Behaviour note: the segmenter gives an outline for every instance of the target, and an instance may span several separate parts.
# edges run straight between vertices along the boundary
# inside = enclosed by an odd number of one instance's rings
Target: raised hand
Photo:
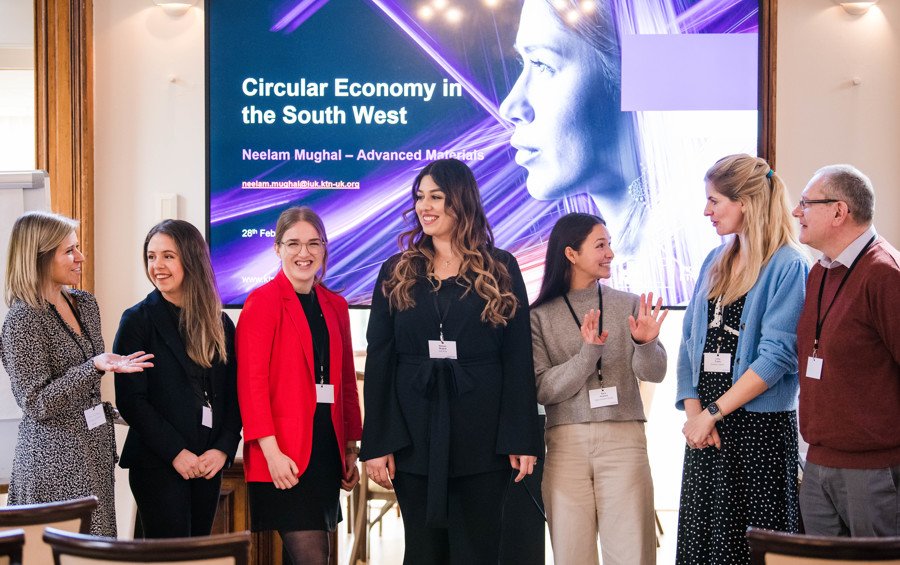
[[[668,313],[668,309],[662,309],[662,297],[659,298],[654,309],[652,302],[653,296],[652,291],[649,295],[641,294],[637,320],[634,316],[629,316],[629,324],[632,337],[635,342],[639,344],[644,344],[658,337],[661,326]]]
[[[581,335],[586,344],[603,345],[608,337],[608,332],[604,330],[599,336],[598,333],[599,319],[601,314],[600,310],[591,309],[588,313],[585,314],[583,322],[581,326]]]

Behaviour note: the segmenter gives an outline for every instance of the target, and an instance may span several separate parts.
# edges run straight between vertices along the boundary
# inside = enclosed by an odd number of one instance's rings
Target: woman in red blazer
[[[340,520],[339,489],[351,490],[359,480],[356,442],[361,436],[361,422],[346,300],[322,286],[327,260],[327,239],[322,221],[309,207],[291,207],[281,214],[276,224],[275,251],[283,265],[273,280],[252,291],[246,301],[237,326],[238,396],[244,427],[244,468],[250,496],[251,526],[252,531],[278,530],[294,564],[327,564],[330,552],[328,532],[333,531]]]

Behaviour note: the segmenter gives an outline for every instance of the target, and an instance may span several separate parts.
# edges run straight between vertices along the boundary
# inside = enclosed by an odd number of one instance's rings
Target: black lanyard
[[[315,379],[318,384],[322,385],[326,384],[325,380],[326,374],[325,366],[326,360],[328,341],[327,324],[324,320],[324,315],[318,302],[315,290],[313,288],[309,294],[310,307],[309,315],[317,315],[322,321],[322,325],[325,329],[325,333],[320,340],[315,339],[313,328],[313,324],[307,318],[314,350],[314,363],[316,371]]]
[[[197,364],[187,355],[186,338],[181,332],[181,321],[182,309],[170,302],[164,299],[164,303],[169,314],[170,318],[176,329],[177,335],[179,342],[185,350],[185,354],[189,364],[186,368],[186,372],[193,392],[206,406],[211,407],[209,391],[211,388],[210,369],[202,367]]]
[[[852,262],[842,279],[824,315],[821,315],[821,311],[822,301],[825,285],[827,275],[830,269],[825,269],[821,280],[817,303],[815,336],[814,345],[812,356],[816,357],[821,335],[822,328],[825,320],[835,302],[838,295],[855,267],[864,254],[875,240],[877,236],[873,235]]]
[[[432,292],[434,308],[439,320],[439,338],[442,343],[444,342],[443,325],[445,319],[449,312],[450,307],[452,303],[452,297],[448,301],[446,307],[442,311],[440,307],[439,289],[434,289]]]
[[[603,309],[602,286],[598,284],[597,286],[598,296],[598,308],[599,312],[598,331],[598,336],[602,334],[603,328]],[[577,326],[580,330],[582,323],[579,319],[566,294],[562,296]],[[602,388],[603,377],[602,372],[602,356],[596,361],[596,369],[601,388]]]
[[[64,329],[71,339],[77,346],[82,353],[85,361],[89,360],[96,355],[96,349],[94,344],[87,329],[84,325],[81,319],[76,305],[72,303],[66,295],[65,291],[60,292],[64,299],[69,306],[82,332],[83,337],[87,339],[91,350],[90,355],[86,350],[70,326],[64,320],[54,305],[50,303],[50,308],[58,322]]]

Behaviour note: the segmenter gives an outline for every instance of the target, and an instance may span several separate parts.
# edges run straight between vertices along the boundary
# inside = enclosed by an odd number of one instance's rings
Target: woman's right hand
[[[367,476],[382,487],[388,490],[393,490],[392,480],[395,475],[395,464],[393,454],[389,454],[384,456],[367,460],[365,463]]]
[[[586,344],[603,345],[608,337],[608,331],[604,330],[598,335],[598,329],[601,312],[600,310],[591,309],[588,313],[585,314],[583,322],[581,326],[581,334],[583,339]]]
[[[198,456],[186,449],[182,449],[174,459],[172,464],[175,469],[183,479],[188,480],[201,476],[198,468],[199,460]]]
[[[258,439],[259,444],[267,461],[269,471],[275,487],[281,490],[290,489],[298,483],[299,470],[295,462],[281,451],[276,440],[275,436],[267,436]]]
[[[129,373],[140,372],[147,368],[152,368],[154,365],[148,361],[155,355],[139,351],[126,356],[106,352],[96,356],[92,359],[95,369],[102,372]]]

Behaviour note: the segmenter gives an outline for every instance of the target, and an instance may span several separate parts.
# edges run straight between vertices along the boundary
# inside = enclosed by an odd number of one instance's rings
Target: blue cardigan
[[[806,279],[809,271],[809,261],[803,253],[791,246],[784,246],[776,252],[762,270],[757,281],[747,294],[740,322],[740,332],[732,377],[734,383],[749,369],[754,370],[768,386],[768,390],[745,404],[744,409],[755,412],[776,412],[796,409],[799,386],[796,330],[799,316],[805,300]],[[683,336],[678,357],[676,407],[683,410],[685,398],[699,398],[698,386],[708,323],[708,272],[714,260],[724,249],[724,245],[711,252],[705,260],[684,317]]]

